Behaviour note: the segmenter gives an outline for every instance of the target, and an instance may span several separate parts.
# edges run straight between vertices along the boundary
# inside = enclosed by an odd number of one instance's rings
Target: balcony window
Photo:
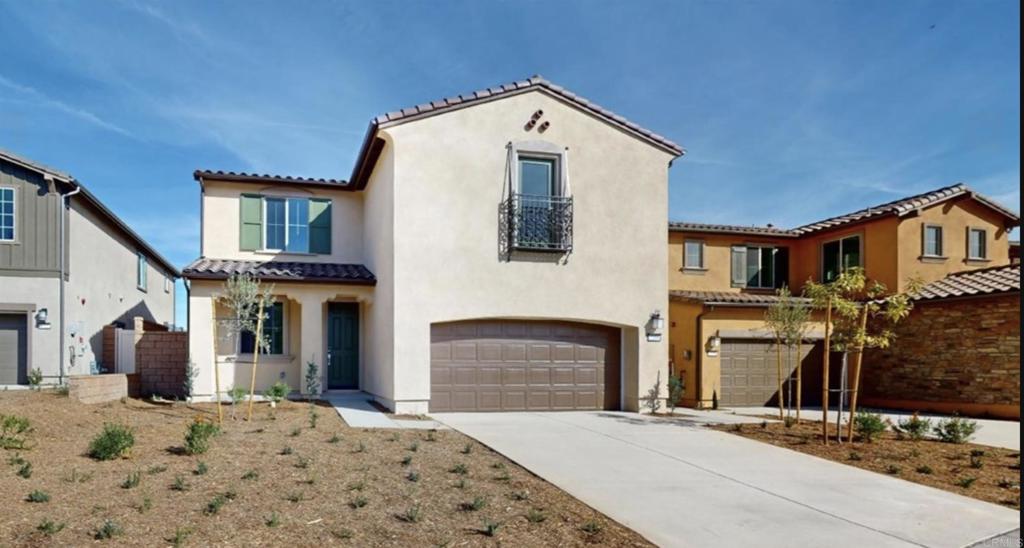
[[[509,239],[513,249],[525,250],[566,252],[571,250],[572,236],[572,197],[562,195],[559,173],[559,158],[544,156],[521,156],[517,158],[518,170],[518,187],[504,204],[509,220]]]
[[[843,272],[851,268],[862,267],[861,258],[861,239],[859,235],[826,242],[822,247],[822,277],[825,282],[832,282]]]

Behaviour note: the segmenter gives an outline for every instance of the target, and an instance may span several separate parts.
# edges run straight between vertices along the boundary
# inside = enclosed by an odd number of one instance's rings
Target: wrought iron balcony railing
[[[508,239],[513,250],[545,251],[567,253],[572,249],[573,211],[573,197],[529,195],[523,194],[513,194],[504,202],[508,219]]]

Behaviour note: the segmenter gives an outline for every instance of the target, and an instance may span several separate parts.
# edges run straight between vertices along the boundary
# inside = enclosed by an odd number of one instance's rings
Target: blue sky
[[[90,1],[0,0],[0,146],[74,174],[175,264],[184,266],[198,254],[198,189],[190,174],[199,167],[347,178],[368,120],[380,112],[539,74],[682,144],[689,153],[670,170],[670,218],[722,223],[790,226],[960,181],[1017,209],[1020,199],[1020,9],[1017,1],[859,2],[477,2]]]

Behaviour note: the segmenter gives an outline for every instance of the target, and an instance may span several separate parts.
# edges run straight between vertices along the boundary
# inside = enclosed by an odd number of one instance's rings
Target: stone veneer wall
[[[862,401],[865,405],[908,409],[919,411],[957,412],[964,415],[1020,418],[1020,293],[1009,295],[956,299],[916,303],[911,315],[897,326],[897,337],[890,349],[867,351],[862,376]]]

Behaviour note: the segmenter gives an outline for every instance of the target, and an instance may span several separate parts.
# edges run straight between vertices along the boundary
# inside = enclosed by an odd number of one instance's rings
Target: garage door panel
[[[727,406],[764,406],[777,404],[778,390],[777,352],[774,341],[753,339],[727,339],[722,341],[720,363],[721,369],[720,396],[721,404]],[[802,349],[805,358],[821,345],[805,344]],[[795,364],[787,363],[784,359],[784,367],[788,367],[784,379],[795,374]],[[810,385],[805,381],[805,388]],[[805,380],[809,380],[806,375],[805,368]]]
[[[511,320],[485,320],[433,325],[431,331],[431,411],[557,410],[618,408],[619,358],[619,331],[608,327],[566,322]]]

